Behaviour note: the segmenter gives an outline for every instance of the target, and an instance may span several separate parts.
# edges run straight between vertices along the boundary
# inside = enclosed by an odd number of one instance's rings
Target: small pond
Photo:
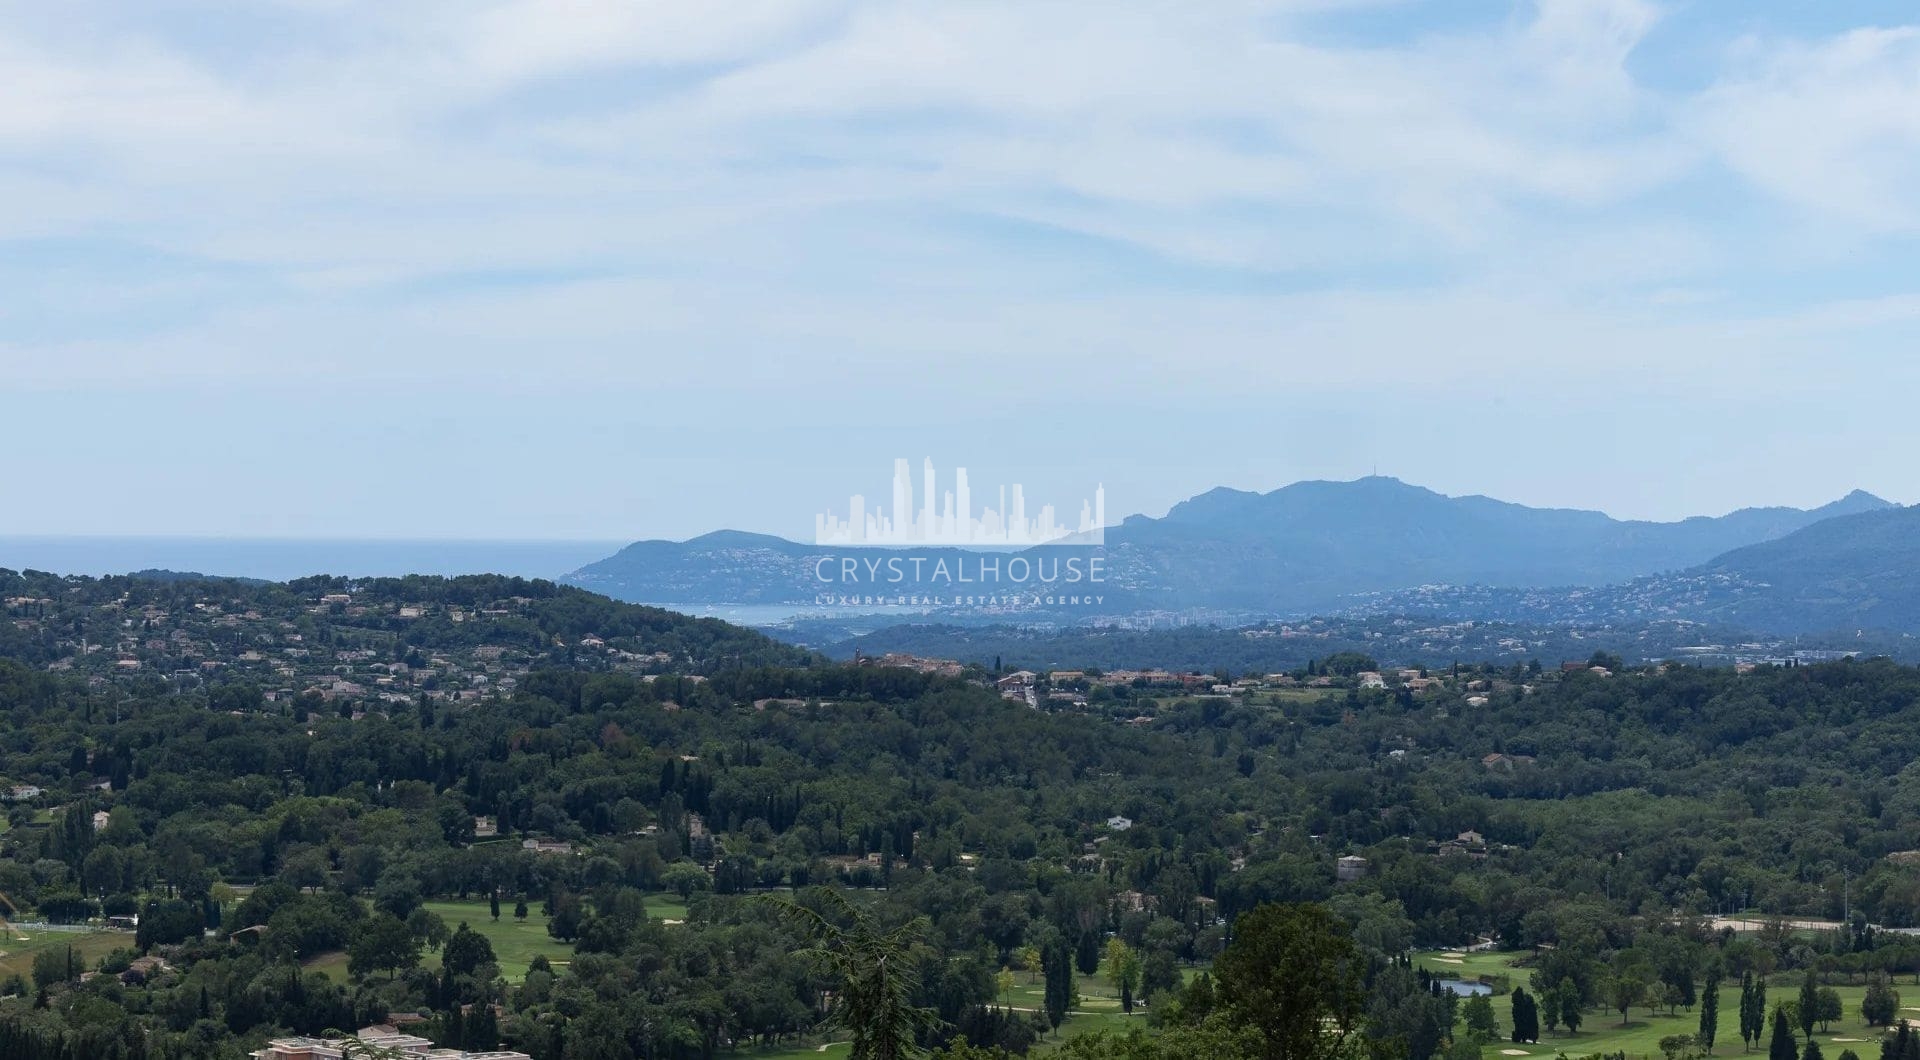
[[[1444,979],[1439,981],[1442,988],[1462,997],[1481,996],[1491,995],[1494,991],[1491,986],[1481,982],[1452,979]]]

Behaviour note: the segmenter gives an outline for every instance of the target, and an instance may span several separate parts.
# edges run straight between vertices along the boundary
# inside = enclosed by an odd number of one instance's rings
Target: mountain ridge
[[[1516,587],[1601,586],[1701,564],[1735,548],[1769,541],[1837,516],[1890,507],[1883,499],[1859,489],[1818,508],[1758,507],[1668,522],[1617,519],[1594,510],[1537,508],[1478,495],[1453,497],[1382,475],[1347,481],[1311,480],[1262,493],[1218,487],[1178,503],[1164,517],[1131,516],[1106,531],[1104,596],[1120,611],[1198,608],[1283,616],[1342,606],[1358,595],[1436,584],[1493,584]],[[823,585],[813,576],[819,559],[853,551],[736,530],[717,530],[685,541],[639,540],[566,576],[565,580],[621,599],[644,602],[807,605],[816,602]],[[922,554],[950,558],[966,555],[957,549],[927,549]]]

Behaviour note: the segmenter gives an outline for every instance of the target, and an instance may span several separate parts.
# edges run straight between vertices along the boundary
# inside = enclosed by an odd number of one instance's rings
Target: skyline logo
[[[918,504],[908,458],[895,458],[891,507],[869,506],[863,494],[851,495],[844,519],[830,511],[816,514],[814,540],[816,545],[867,546],[1032,547],[1046,545],[1103,545],[1105,522],[1104,485],[1097,485],[1092,500],[1082,502],[1076,527],[1059,523],[1054,505],[1043,503],[1031,518],[1021,483],[999,486],[993,503],[976,514],[966,468],[956,468],[953,487],[941,491],[931,458],[925,459]]]

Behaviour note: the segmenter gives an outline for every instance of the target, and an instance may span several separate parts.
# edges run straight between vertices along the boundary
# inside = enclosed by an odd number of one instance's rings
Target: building
[[[1368,869],[1367,859],[1352,855],[1339,858],[1336,865],[1336,875],[1338,880],[1342,882],[1353,882],[1365,877]]]
[[[1133,826],[1133,821],[1125,816],[1115,815],[1106,820],[1107,826],[1114,831],[1124,831],[1129,829]]]
[[[360,1042],[407,1056],[414,1056],[436,1060],[532,1060],[526,1053],[503,1050],[476,1052],[438,1048],[428,1039],[402,1033],[392,1026],[380,1025],[361,1029],[356,1036]],[[256,1060],[341,1060],[349,1040],[294,1037],[270,1040],[265,1047],[250,1054]]]

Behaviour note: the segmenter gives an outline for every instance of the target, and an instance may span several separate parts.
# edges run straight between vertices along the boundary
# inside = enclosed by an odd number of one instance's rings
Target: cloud
[[[62,19],[16,4],[0,36],[0,187],[11,203],[0,237],[61,249],[56,272],[16,253],[0,279],[35,305],[0,306],[0,370],[43,387],[225,378],[297,386],[340,376],[482,386],[526,368],[563,385],[667,389],[811,379],[822,366],[858,366],[882,396],[922,357],[944,385],[979,363],[1064,381],[1100,368],[1114,393],[1150,392],[1159,377],[1245,373],[1269,386],[1449,388],[1479,376],[1577,380],[1595,358],[1676,388],[1718,379],[1752,319],[1806,320],[1757,346],[1772,363],[1863,332],[1820,301],[1850,302],[1855,291],[1794,293],[1779,307],[1776,269],[1832,268],[1833,248],[1808,249],[1808,227],[1897,242],[1876,252],[1908,265],[1919,206],[1915,29],[1727,40],[1699,90],[1644,75],[1664,12],[1641,0],[1547,0],[1469,24],[1430,1],[1355,14],[1356,4],[1320,3],[868,3],[855,0],[755,0],[718,6],[612,0],[277,0],[209,34],[218,5],[180,1],[139,9],[95,2]]]
[[[1920,27],[1860,29],[1821,41],[1748,39],[1738,51],[1739,66],[1689,107],[1690,126],[1729,168],[1767,194],[1798,207],[1817,220],[1874,235],[1910,235],[1920,232]]]

